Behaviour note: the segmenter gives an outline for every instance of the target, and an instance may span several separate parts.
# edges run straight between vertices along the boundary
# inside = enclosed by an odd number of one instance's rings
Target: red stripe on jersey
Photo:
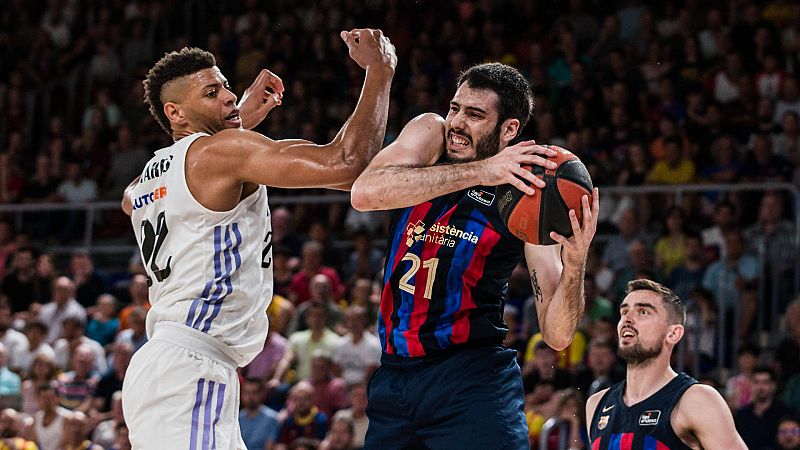
[[[396,229],[395,233],[399,233],[406,237],[401,239],[395,255],[395,259],[392,263],[391,269],[393,274],[399,263],[406,254],[409,248],[406,240],[412,237],[407,234],[408,225],[413,224],[415,225],[424,218],[433,204],[427,201],[426,203],[413,207],[413,209],[406,224],[397,223],[398,227],[404,227]],[[391,354],[395,353],[391,338],[393,330],[392,315],[394,308],[394,298],[391,282],[387,282],[384,286],[379,310],[385,325],[386,353]]]
[[[621,437],[620,444],[620,450],[632,450],[632,445],[634,434],[635,433],[623,433]]]
[[[393,296],[391,287],[391,283],[385,283],[382,294],[382,299],[379,306],[379,311],[385,325],[385,341],[386,347],[385,349],[386,353],[391,354],[395,353],[391,340],[393,325],[391,318],[393,307]]]
[[[656,441],[656,450],[670,450],[670,448],[664,444],[657,440]]]
[[[600,450],[601,439],[603,438],[599,437],[592,442],[592,450]]]
[[[435,276],[435,273],[431,273],[431,268],[422,267],[423,264],[436,256],[442,244],[425,242],[420,259],[421,259],[421,265],[415,276],[414,302],[409,321],[409,329],[404,332],[404,336],[406,337],[409,356],[421,356],[425,355],[425,351],[420,341],[419,335],[420,327],[426,322],[430,300],[424,297],[428,279]],[[447,226],[452,215],[457,207],[453,207],[434,223],[442,226]],[[431,224],[428,228],[435,224]]]
[[[493,248],[499,241],[501,236],[488,221],[484,230],[475,248],[470,264],[465,271],[462,277],[463,282],[461,304],[459,310],[454,314],[451,341],[455,344],[465,343],[468,340],[470,331],[470,321],[469,314],[476,306],[475,302],[472,296],[472,289],[477,283],[483,274],[486,258]]]

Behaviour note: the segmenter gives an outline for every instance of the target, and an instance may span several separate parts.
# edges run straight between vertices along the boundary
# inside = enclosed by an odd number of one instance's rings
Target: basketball
[[[581,197],[587,194],[591,205],[593,185],[588,170],[578,157],[567,150],[556,146],[546,146],[557,152],[556,156],[549,158],[557,163],[557,167],[551,170],[538,166],[523,165],[524,169],[531,170],[533,174],[545,181],[546,186],[534,195],[527,195],[512,185],[508,184],[497,187],[498,208],[502,219],[510,231],[521,240],[538,245],[551,245],[556,243],[548,234],[553,231],[563,236],[569,237],[573,235],[569,217],[569,210],[574,209],[580,224],[582,220]]]

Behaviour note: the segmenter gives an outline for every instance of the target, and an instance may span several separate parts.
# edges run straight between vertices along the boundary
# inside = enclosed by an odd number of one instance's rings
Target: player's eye
[[[454,112],[452,113],[458,112],[458,107],[454,105],[451,105],[450,108],[450,112]]]
[[[206,94],[209,97],[215,97],[217,93],[216,90],[213,90]]]

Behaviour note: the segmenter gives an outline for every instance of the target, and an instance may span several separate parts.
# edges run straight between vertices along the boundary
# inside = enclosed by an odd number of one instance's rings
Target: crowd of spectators
[[[116,200],[154,151],[171,143],[143,106],[141,81],[149,66],[164,52],[192,44],[210,50],[239,95],[265,66],[282,77],[286,86],[284,102],[258,129],[273,138],[298,137],[324,142],[333,137],[355,103],[363,73],[348,58],[337,31],[362,26],[380,27],[397,47],[398,59],[385,141],[391,142],[410,118],[427,111],[446,112],[458,72],[476,62],[499,61],[515,66],[534,84],[536,113],[522,136],[569,149],[582,159],[599,187],[755,183],[758,190],[725,192],[712,189],[676,196],[663,194],[603,195],[600,230],[587,265],[585,315],[572,346],[556,353],[541,341],[525,269],[513,273],[503,316],[510,329],[505,344],[520,351],[532,445],[539,449],[539,434],[547,418],[560,418],[574,447],[587,448],[582,407],[588,395],[625,377],[615,353],[617,306],[627,281],[642,276],[667,283],[690,305],[685,349],[674,361],[724,393],[749,448],[797,449],[800,433],[800,302],[792,302],[798,255],[792,197],[768,184],[783,181],[800,187],[800,6],[786,0],[756,2],[527,1],[277,1],[55,0],[32,2],[11,0],[0,13],[0,204]],[[73,244],[83,228],[80,212],[25,213],[22,224],[0,219],[0,407],[0,448],[38,443],[39,448],[129,448],[118,392],[131,354],[146,342],[147,282],[135,257],[129,267],[95,267],[91,254],[77,249],[65,261],[47,252],[51,244]],[[273,209],[275,297],[270,307],[271,328],[263,352],[242,372],[241,428],[251,448],[356,448],[363,444],[367,383],[381,350],[374,334],[387,215],[355,212],[344,203],[291,205]],[[132,241],[129,222],[119,213],[104,214],[98,237]],[[271,189],[273,198],[290,193]],[[556,435],[546,448],[557,448]]]

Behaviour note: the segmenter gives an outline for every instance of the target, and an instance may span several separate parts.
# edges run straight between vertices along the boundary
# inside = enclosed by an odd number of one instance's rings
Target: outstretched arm
[[[198,164],[198,178],[204,180],[204,184],[218,184],[225,188],[235,188],[236,183],[247,182],[287,188],[318,187],[329,187],[347,189],[382,145],[388,111],[390,86],[396,62],[393,45],[377,30],[354,30],[341,33],[350,50],[350,56],[362,67],[366,68],[366,75],[361,95],[354,111],[331,143],[321,145],[300,139],[275,141],[257,133],[241,129],[230,129],[202,139],[193,145],[194,159]]]
[[[482,185],[496,185],[510,183],[529,193],[533,193],[534,189],[525,185],[523,178],[538,187],[544,187],[543,182],[529,171],[522,169],[521,164],[551,165],[539,155],[551,156],[555,153],[530,141],[524,142],[507,148],[488,159],[464,163],[433,165],[445,151],[444,120],[436,114],[426,113],[415,118],[406,125],[396,140],[377,155],[353,185],[351,198],[352,206],[358,210],[382,210],[406,207],[473,186]]]
[[[525,244],[525,255],[532,286],[539,323],[544,341],[551,347],[559,351],[564,349],[572,342],[578,323],[584,312],[584,300],[583,281],[588,250],[596,230],[599,207],[599,198],[598,191],[595,187],[593,194],[593,202],[590,209],[588,197],[584,196],[582,200],[583,216],[583,226],[579,225],[575,211],[570,209],[569,214],[574,236],[567,238],[551,232],[551,236],[559,245],[543,246]]]
[[[697,384],[690,387],[681,398],[673,413],[673,427],[679,437],[683,438],[689,436],[698,440],[701,448],[709,450],[747,450],[746,446],[736,429],[732,415],[724,399],[716,390],[709,386]],[[696,412],[703,411],[702,415]]]

